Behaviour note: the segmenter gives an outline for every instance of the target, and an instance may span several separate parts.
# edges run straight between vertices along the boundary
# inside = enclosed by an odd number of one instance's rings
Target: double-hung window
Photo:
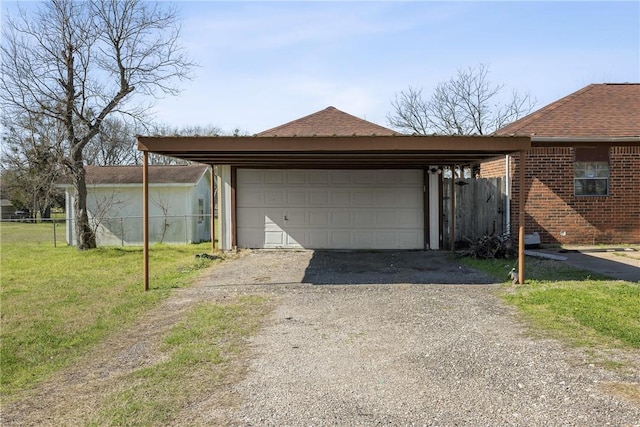
[[[577,196],[605,196],[609,194],[609,155],[607,147],[601,148],[583,148],[579,147],[575,149],[574,170],[574,194]]]

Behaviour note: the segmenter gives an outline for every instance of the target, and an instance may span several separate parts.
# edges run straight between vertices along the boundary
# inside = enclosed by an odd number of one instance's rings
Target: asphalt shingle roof
[[[640,137],[640,83],[606,83],[604,84],[591,84],[520,119],[496,131],[496,135],[514,135],[544,137],[578,137],[582,138],[595,137]]]
[[[280,136],[284,137],[299,136],[362,136],[381,135],[385,136],[400,135],[397,132],[371,122],[361,119],[330,106],[325,109],[279,126],[264,131],[257,134],[257,136]]]

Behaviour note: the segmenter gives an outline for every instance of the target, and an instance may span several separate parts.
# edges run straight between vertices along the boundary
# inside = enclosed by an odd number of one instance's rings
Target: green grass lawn
[[[537,332],[562,339],[574,345],[598,348],[613,348],[640,349],[640,285],[636,283],[617,281],[586,271],[575,269],[559,261],[545,260],[527,257],[525,263],[526,285],[505,285],[500,291],[501,297],[507,302],[516,306]],[[466,258],[461,262],[484,271],[498,279],[506,281],[508,273],[513,265],[513,261],[497,260],[482,260]]]
[[[162,351],[168,355],[167,359],[155,365],[129,373],[121,380],[125,386],[105,397],[103,404],[89,420],[88,425],[174,425],[182,410],[196,404],[203,399],[211,398],[212,392],[242,378],[245,373],[245,363],[232,363],[248,346],[247,337],[253,334],[270,308],[264,296],[242,296],[225,304],[203,303],[195,306],[181,323],[177,325],[164,337]],[[234,403],[223,398],[211,403],[217,407],[230,407]]]
[[[129,324],[138,316],[167,296],[170,289],[187,285],[198,270],[210,265],[212,261],[196,259],[195,254],[211,251],[210,243],[191,245],[152,245],[150,251],[150,292],[142,292],[142,249],[138,247],[110,247],[81,252],[64,244],[64,224],[57,226],[58,245],[54,249],[52,224],[2,223],[0,229],[1,330],[0,334],[1,392],[3,397],[8,397],[21,390],[29,389],[56,371],[73,362],[75,358],[109,334]]]

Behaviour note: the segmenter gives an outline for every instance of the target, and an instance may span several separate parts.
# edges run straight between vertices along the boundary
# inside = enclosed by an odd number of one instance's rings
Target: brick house
[[[525,233],[539,232],[543,244],[595,244],[640,243],[640,134],[640,84],[591,84],[497,131],[496,135],[531,136],[531,149],[527,152],[525,176]],[[483,162],[480,167],[480,177],[518,176],[519,155]],[[516,203],[511,203],[511,230],[516,230],[518,216]],[[511,180],[511,200],[518,200],[520,189],[517,180]]]

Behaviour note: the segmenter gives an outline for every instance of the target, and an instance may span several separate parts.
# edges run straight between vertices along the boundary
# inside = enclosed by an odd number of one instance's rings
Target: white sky
[[[455,75],[458,68],[474,67],[481,63],[489,65],[491,82],[505,84],[505,96],[513,90],[532,93],[539,108],[591,83],[614,82],[640,82],[640,2],[550,2],[546,1],[530,2],[436,2],[432,1],[318,2],[244,2],[191,1],[176,3],[184,20],[182,42],[199,67],[192,82],[185,82],[181,96],[156,101],[157,120],[172,125],[213,125],[229,131],[236,127],[251,133],[256,133],[331,106],[384,126],[395,94],[409,86],[422,87],[428,96],[436,84]]]

